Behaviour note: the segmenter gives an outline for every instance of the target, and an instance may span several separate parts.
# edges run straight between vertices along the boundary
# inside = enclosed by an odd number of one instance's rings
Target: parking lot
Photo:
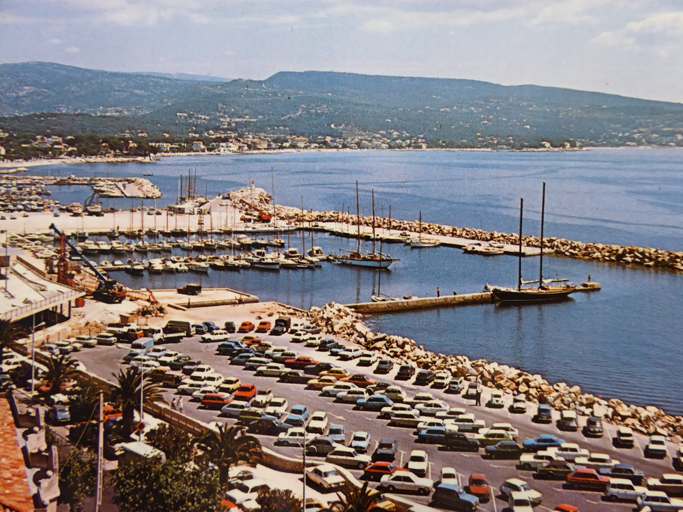
[[[582,512],[593,511],[624,510],[635,505],[627,503],[614,504],[603,501],[601,492],[564,489],[562,481],[537,480],[533,478],[533,472],[520,470],[515,460],[489,460],[482,457],[483,449],[477,454],[442,450],[438,445],[417,444],[414,429],[391,426],[375,412],[355,410],[354,405],[335,402],[333,398],[321,397],[319,391],[307,389],[303,384],[286,384],[273,377],[257,377],[242,366],[230,365],[229,357],[215,354],[217,343],[201,343],[199,336],[184,338],[180,343],[165,345],[168,349],[180,352],[211,366],[224,377],[239,377],[243,383],[254,383],[258,389],[270,388],[276,397],[287,398],[290,407],[299,404],[307,406],[310,411],[326,411],[330,424],[339,423],[345,425],[347,444],[354,431],[368,431],[373,438],[367,455],[371,454],[380,438],[395,438],[399,451],[395,462],[397,466],[404,466],[412,449],[423,449],[428,453],[430,462],[428,477],[437,480],[442,467],[450,466],[455,468],[464,487],[471,473],[484,473],[495,492],[505,480],[514,477],[525,480],[543,495],[543,503],[537,508],[551,511],[557,504],[568,503],[579,507]],[[591,452],[606,453],[613,458],[643,470],[648,477],[658,477],[663,473],[673,472],[672,463],[673,448],[669,447],[670,455],[664,461],[645,458],[642,451],[648,439],[636,435],[636,446],[631,449],[616,449],[611,444],[617,428],[605,423],[605,435],[600,439],[586,439],[581,432],[560,432],[555,424],[539,426],[530,420],[537,407],[531,403],[526,414],[511,414],[506,407],[502,409],[490,409],[483,406],[475,406],[458,395],[448,394],[441,390],[415,385],[411,381],[394,381],[398,365],[387,375],[377,376],[372,374],[373,367],[358,367],[357,360],[341,361],[327,353],[290,341],[291,335],[274,336],[258,335],[275,346],[283,346],[320,361],[329,361],[354,373],[364,373],[378,380],[398,384],[411,396],[418,392],[431,392],[435,398],[444,400],[452,407],[464,408],[486,422],[486,426],[499,422],[509,422],[519,430],[519,441],[543,434],[554,434],[568,442],[576,442]],[[112,373],[125,366],[121,360],[129,351],[131,345],[122,344],[114,346],[85,349],[72,355],[84,363],[89,370],[112,381]],[[201,408],[198,403],[184,396],[184,410],[186,414],[206,422],[222,421],[231,424],[236,420],[221,417],[219,412]],[[277,451],[295,457],[300,456],[302,448],[277,446],[273,436],[260,436],[264,445]],[[481,503],[480,510],[497,512],[508,507],[506,501],[498,496],[486,503]],[[169,404],[175,395],[175,389],[166,388],[164,394]],[[411,495],[411,499],[426,504],[430,499]],[[485,387],[482,404],[486,403],[489,391]],[[354,474],[360,478],[363,472],[353,469]],[[232,334],[230,339],[239,339],[242,335]],[[585,418],[580,418],[583,426]]]

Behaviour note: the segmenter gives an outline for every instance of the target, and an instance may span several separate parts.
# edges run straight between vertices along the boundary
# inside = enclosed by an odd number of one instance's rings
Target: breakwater
[[[585,260],[646,268],[656,268],[674,271],[683,271],[683,252],[669,251],[656,248],[582,242],[553,237],[544,238],[543,251],[553,255]],[[323,229],[331,223],[358,226],[359,218],[346,212],[328,211],[307,211],[291,207],[270,205],[271,196],[262,189],[245,188],[230,194],[234,208],[246,209],[240,199],[252,200],[255,205],[265,210],[274,211],[277,217],[290,223],[304,227]],[[481,229],[461,228],[432,223],[391,219],[383,217],[374,217],[375,230],[382,230],[385,234],[396,235],[402,232],[445,237],[456,237],[474,241],[495,242],[506,245],[519,245],[519,234],[515,233],[489,232]],[[540,249],[541,242],[539,237],[531,236],[523,236],[522,246]],[[360,226],[373,227],[373,216],[360,216]]]
[[[516,395],[523,394],[530,403],[547,403],[557,410],[576,410],[578,414],[599,416],[616,425],[626,426],[644,434],[654,434],[683,436],[683,416],[673,416],[654,406],[641,407],[627,404],[616,398],[607,400],[589,393],[582,393],[580,386],[570,386],[563,382],[551,383],[538,374],[531,374],[510,366],[500,364],[483,359],[471,360],[465,356],[437,354],[426,350],[411,339],[400,336],[372,332],[363,321],[361,315],[342,305],[332,303],[321,308],[315,307],[310,309],[309,320],[328,333],[338,335],[369,350],[378,352],[380,356],[390,358],[399,364],[409,364],[416,367],[448,372],[455,378],[464,377],[481,382],[483,386]]]

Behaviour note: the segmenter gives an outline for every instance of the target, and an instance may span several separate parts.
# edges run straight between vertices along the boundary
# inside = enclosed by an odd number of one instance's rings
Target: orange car
[[[220,409],[224,406],[232,402],[231,395],[228,393],[221,392],[217,393],[206,393],[202,399],[202,406],[208,409]]]
[[[271,322],[267,321],[261,321],[256,329],[256,332],[261,333],[266,333],[270,331],[272,326]]]
[[[359,387],[364,388],[369,387],[367,386],[375,385],[377,382],[366,375],[362,374],[354,374],[349,377],[345,377],[340,379],[340,381],[352,383]]]
[[[468,487],[468,492],[479,498],[480,501],[489,501],[491,494],[491,490],[488,482],[485,475],[480,473],[476,473],[469,476]]]
[[[255,325],[252,322],[248,321],[244,321],[246,322],[242,322],[238,329],[238,333],[247,333],[252,331],[255,329]]]
[[[238,341],[240,341],[244,342],[247,346],[252,346],[261,344],[263,342],[263,338],[257,337],[253,335],[248,335],[243,337]]]

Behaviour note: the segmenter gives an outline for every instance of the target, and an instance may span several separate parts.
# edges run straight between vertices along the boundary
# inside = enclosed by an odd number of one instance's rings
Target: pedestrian
[[[481,406],[481,391],[477,391],[476,396],[476,400],[475,405],[477,406]]]
[[[453,291],[453,296],[457,296],[458,295],[456,291]]]
[[[440,297],[440,289],[441,288],[437,287],[437,297]]]
[[[178,400],[177,405],[177,411],[181,413],[183,413],[183,400],[181,396]]]
[[[589,281],[590,283],[592,278],[590,274],[588,276],[588,283]]]
[[[171,409],[175,411],[177,410],[177,402],[175,396],[172,400],[171,405]]]

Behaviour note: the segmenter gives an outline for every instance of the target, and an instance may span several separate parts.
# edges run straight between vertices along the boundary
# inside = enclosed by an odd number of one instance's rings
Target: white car
[[[304,442],[308,442],[316,437],[316,435],[305,432],[304,428],[300,427],[293,427],[287,431],[279,434],[277,439],[278,443],[287,446],[302,446]]]
[[[490,430],[500,430],[508,432],[515,440],[519,436],[519,432],[517,428],[513,427],[510,423],[493,423],[490,428],[482,429],[479,430],[479,433],[483,434]]]
[[[542,495],[537,491],[531,489],[528,483],[520,479],[513,478],[507,480],[501,485],[500,490],[501,494],[507,499],[515,492],[520,492],[525,493],[534,507],[540,504],[542,500]]]
[[[306,340],[304,344],[305,346],[310,347],[317,347],[319,346],[321,341],[321,337],[318,335],[310,335]]]
[[[342,402],[347,403],[355,403],[361,399],[366,399],[369,397],[368,393],[365,389],[359,388],[357,389],[351,389],[342,392],[337,395],[336,399]]]
[[[420,477],[426,477],[428,470],[429,463],[428,458],[428,454],[423,450],[413,450],[410,454],[410,456],[408,460],[407,469],[415,474]]]
[[[377,394],[382,394],[384,395],[395,403],[401,403],[408,399],[406,392],[401,388],[397,386],[390,386],[383,390],[378,392]]]
[[[352,437],[349,443],[349,447],[350,447],[361,453],[365,453],[368,451],[371,441],[371,435],[364,431],[358,431],[353,433]]]
[[[392,418],[395,413],[398,412],[412,411],[413,409],[411,405],[403,403],[395,403],[391,406],[387,406],[382,408],[380,412],[380,417],[385,418]]]
[[[420,403],[429,402],[435,400],[435,398],[432,393],[422,392],[417,394],[411,399],[405,401],[411,404],[411,405],[415,406]]]
[[[339,446],[326,456],[326,462],[346,467],[353,467],[361,470],[368,466],[371,462],[371,457],[367,455],[357,453],[353,448]]]
[[[219,329],[201,336],[201,341],[205,343],[211,343],[215,342],[228,341],[230,334],[224,330]]]
[[[450,383],[452,379],[452,375],[448,372],[437,372],[434,380],[431,385],[434,388],[442,389],[447,388]]]
[[[518,395],[514,397],[513,402],[510,407],[510,411],[514,413],[522,414],[526,412],[527,407],[527,403],[525,395]]]
[[[270,359],[274,359],[276,356],[281,354],[288,350],[286,347],[276,346],[277,347],[273,347],[264,353],[264,356]]]
[[[469,432],[476,433],[485,428],[485,421],[476,419],[474,415],[470,413],[461,415],[450,424],[456,426],[459,432]]]
[[[350,360],[355,359],[360,357],[362,353],[361,347],[348,347],[339,354],[339,360]]]
[[[193,399],[201,402],[205,395],[209,393],[218,393],[217,387],[213,386],[204,386],[199,389],[191,393]]]
[[[618,460],[613,460],[609,455],[600,453],[594,453],[586,457],[578,457],[574,459],[574,463],[578,466],[584,466],[584,467],[598,470],[602,468],[611,468],[620,463]]]
[[[534,470],[542,467],[545,463],[558,460],[564,460],[555,454],[545,450],[542,450],[535,453],[525,453],[520,456],[520,465],[523,469],[530,470]]]
[[[381,479],[378,488],[390,492],[400,491],[407,492],[414,492],[420,495],[426,496],[430,493],[434,483],[431,479],[426,478],[422,478],[413,473],[404,471],[398,471],[392,474],[384,475]]]
[[[416,409],[419,410],[421,415],[426,416],[434,416],[440,412],[445,412],[449,410],[450,406],[445,402],[441,400],[432,400],[432,401],[420,403],[416,404]]]
[[[200,365],[196,366],[191,375],[192,376],[200,377],[204,375],[208,375],[213,374],[216,372],[214,370],[211,366],[207,365]]]
[[[274,398],[271,389],[259,389],[251,402],[251,406],[254,407],[264,409],[269,405],[270,401]]]
[[[143,354],[141,354],[132,358],[129,363],[131,367],[135,368],[139,367],[142,363],[148,361],[152,361],[152,359],[147,356]]]
[[[266,415],[273,416],[279,418],[287,412],[288,406],[288,402],[285,398],[275,397],[269,403],[265,410]]]
[[[354,384],[349,382],[337,382],[332,386],[328,386],[323,388],[321,392],[322,396],[331,396],[335,397],[341,393],[341,392],[346,391],[350,389],[355,389],[359,387]]]
[[[494,445],[502,441],[514,441],[512,435],[508,432],[501,430],[488,429],[485,433],[478,433],[473,437],[479,442],[480,446],[489,446]]]
[[[419,423],[416,430],[419,431],[425,430],[431,427],[445,427],[445,422],[440,419],[428,418],[430,419],[425,419]]]
[[[447,422],[453,422],[462,415],[466,414],[466,410],[462,408],[455,408],[453,407],[446,411],[437,412],[435,416],[437,419],[441,419]]]
[[[439,480],[440,484],[445,484],[460,485],[460,484],[456,470],[452,467],[442,467],[440,474],[440,478]]]
[[[322,411],[317,411],[312,414],[306,427],[306,432],[322,435],[325,431],[328,425],[328,420],[327,413]]]
[[[168,348],[159,346],[155,346],[151,348],[146,352],[146,355],[157,360],[163,356],[168,352]]]
[[[423,420],[420,416],[419,411],[415,410],[409,410],[407,411],[397,411],[393,413],[389,422],[391,425],[405,427],[417,427]]]
[[[208,374],[210,375],[205,375],[202,382],[206,385],[211,385],[217,387],[222,383],[224,379],[222,375],[216,374]]]
[[[167,350],[163,355],[157,358],[157,360],[160,364],[162,366],[166,366],[166,367],[170,366],[170,363],[174,361],[176,357],[180,355],[178,352],[174,351]]]
[[[647,456],[664,458],[668,455],[667,442],[666,437],[659,435],[652,435],[644,451]]]
[[[647,492],[647,487],[637,486],[629,479],[611,478],[610,481],[605,490],[605,499],[612,501],[626,501],[635,502],[637,498]]]
[[[179,385],[177,389],[177,393],[181,395],[192,395],[194,392],[199,390],[204,387],[203,382],[193,381],[189,381],[187,380],[182,382],[180,386]]]
[[[511,493],[508,499],[508,510],[511,512],[533,512],[533,507],[531,499],[528,492],[520,492],[516,491]]]
[[[486,404],[487,407],[494,408],[504,408],[504,400],[503,393],[499,391],[493,391],[490,396],[489,400]]]
[[[238,483],[235,488],[226,493],[226,498],[237,505],[242,505],[245,501],[254,499],[257,497],[260,490],[268,490],[269,486],[262,479],[251,479]]]
[[[255,373],[256,376],[263,376],[280,377],[284,373],[288,371],[287,367],[280,363],[270,363],[266,365],[258,367]]]
[[[556,455],[561,457],[565,460],[570,462],[574,462],[576,458],[581,457],[589,457],[589,450],[580,448],[578,444],[574,443],[566,443],[558,447],[552,447],[547,450]]]
[[[90,336],[84,335],[78,335],[80,336],[76,336],[76,340],[84,347],[91,348],[95,347],[97,344],[97,340]]]
[[[377,353],[373,352],[363,352],[360,357],[358,363],[359,366],[372,366],[378,359]]]
[[[338,489],[344,486],[346,481],[339,473],[335,467],[330,464],[322,464],[306,470],[307,478],[319,486],[326,490],[334,489]]]

